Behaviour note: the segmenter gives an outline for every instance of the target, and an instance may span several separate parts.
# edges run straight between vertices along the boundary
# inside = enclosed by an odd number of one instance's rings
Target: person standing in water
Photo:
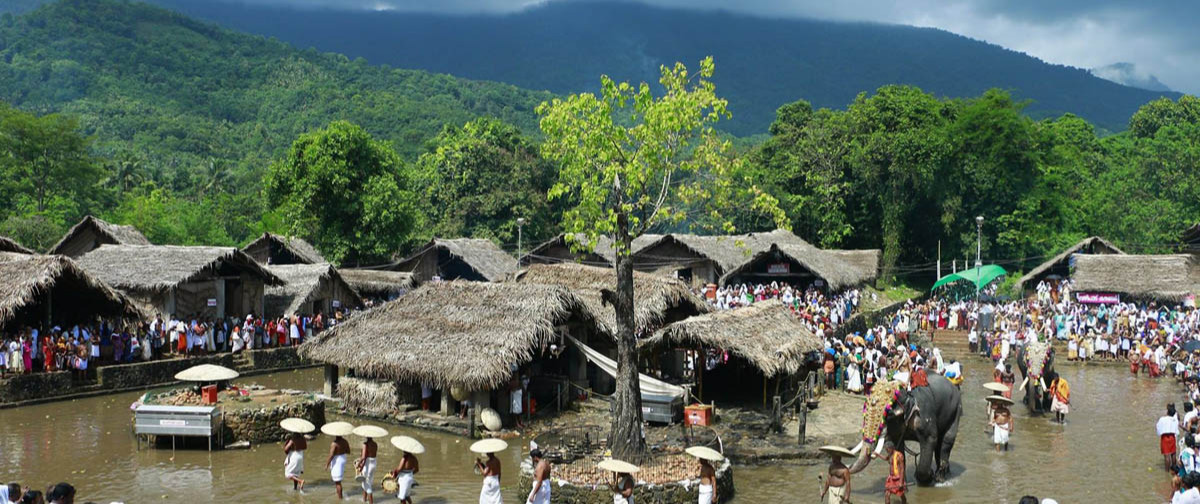
[[[414,483],[414,477],[419,471],[419,460],[411,453],[402,451],[402,455],[401,460],[396,469],[392,471],[392,475],[395,479],[397,484],[397,497],[402,504],[412,504],[411,494],[411,490]]]
[[[1013,422],[1011,413],[1006,402],[999,401],[995,401],[990,423],[993,427],[993,441],[997,451],[1007,451],[1011,433],[1013,430]]]
[[[905,458],[902,450],[898,450],[893,442],[889,441],[885,445],[887,449],[887,457],[877,454],[874,455],[882,460],[887,460],[889,464],[889,474],[885,481],[885,504],[892,504],[892,496],[898,496],[901,504],[906,504],[906,467]]]
[[[850,503],[849,498],[851,490],[851,475],[847,467],[842,463],[840,454],[832,454],[832,460],[828,469],[828,476],[823,486],[821,497],[823,503],[828,504],[841,504]]]
[[[304,488],[304,480],[299,477],[303,473],[304,461],[304,453],[307,448],[307,441],[303,434],[293,432],[284,446],[285,456],[285,477],[293,482],[293,489],[302,492]]]
[[[1052,395],[1052,400],[1051,411],[1055,413],[1056,421],[1061,424],[1065,424],[1065,417],[1069,412],[1070,390],[1069,384],[1065,378],[1054,372],[1050,387],[1050,391]]]
[[[377,455],[378,447],[371,437],[366,437],[363,445],[360,458],[357,465],[357,470],[364,478],[361,484],[363,493],[363,501],[372,504],[374,503],[373,494],[373,479],[375,470],[377,466]]]
[[[700,473],[698,504],[716,504],[718,501],[718,496],[715,477],[715,469],[708,460],[701,458],[699,461],[701,470]]]
[[[530,454],[533,465],[534,480],[533,487],[527,499],[527,504],[550,504],[551,500],[551,489],[550,480],[551,468],[549,463],[543,456],[542,452],[535,447]]]
[[[1160,438],[1160,451],[1164,458],[1164,467],[1169,473],[1176,464],[1176,440],[1178,433],[1179,422],[1176,416],[1176,411],[1174,403],[1169,403],[1167,406],[1166,416],[1160,417],[1156,424],[1156,430],[1157,434]]]
[[[334,484],[338,500],[343,500],[343,487],[342,482],[344,478],[344,472],[348,453],[350,452],[348,442],[341,436],[335,436],[334,440],[331,444],[330,454],[327,460],[326,467],[330,470],[331,478]]]
[[[502,499],[499,482],[501,475],[501,463],[493,452],[488,452],[486,461],[477,459],[475,465],[483,477],[483,482],[479,500],[480,504],[502,504]]]

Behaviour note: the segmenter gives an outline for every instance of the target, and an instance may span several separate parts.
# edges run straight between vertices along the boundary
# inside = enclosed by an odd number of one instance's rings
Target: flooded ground
[[[980,360],[968,363],[963,424],[952,458],[952,481],[942,487],[912,489],[909,502],[930,503],[1016,502],[1023,494],[1057,498],[1059,502],[1165,502],[1170,489],[1158,452],[1153,422],[1163,413],[1165,402],[1181,400],[1179,388],[1171,381],[1133,378],[1123,366],[1061,367],[1059,371],[1073,383],[1072,413],[1066,426],[1054,424],[1044,417],[1030,418],[1021,406],[1015,407],[1017,422],[1010,453],[994,453],[985,430],[983,390],[977,385],[991,374]],[[311,483],[306,495],[295,494],[282,476],[282,452],[279,444],[261,445],[252,450],[207,452],[203,450],[135,449],[128,407],[141,393],[131,393],[0,410],[0,480],[43,486],[65,480],[79,488],[81,502],[269,502],[314,503],[335,502],[328,472],[322,468],[327,452],[327,438],[319,437],[306,457],[306,476]],[[388,426],[391,434],[407,434],[421,439],[429,450],[422,457],[416,503],[473,503],[478,497],[479,477],[473,474],[467,441],[453,436]],[[784,502],[817,502],[819,466],[736,467],[737,503]],[[854,503],[882,502],[885,465],[877,462],[853,479]],[[320,389],[321,371],[312,369],[245,379],[271,387]],[[503,456],[505,496],[516,482],[520,441]],[[398,452],[385,443],[380,448],[380,473],[396,465]],[[353,481],[347,481],[346,496],[358,500]],[[394,497],[379,496],[379,502],[395,502]],[[351,438],[355,450],[360,439]]]

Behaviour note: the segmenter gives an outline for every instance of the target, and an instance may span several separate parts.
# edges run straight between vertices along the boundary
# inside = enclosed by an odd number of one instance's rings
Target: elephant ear
[[[902,386],[900,381],[883,381],[875,384],[870,395],[866,399],[863,409],[862,438],[870,443],[875,442],[882,433],[888,415],[897,402]]]

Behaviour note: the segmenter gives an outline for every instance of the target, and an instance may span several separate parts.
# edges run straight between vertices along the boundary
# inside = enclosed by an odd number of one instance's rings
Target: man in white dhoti
[[[419,472],[419,461],[413,454],[403,451],[401,461],[392,474],[396,481],[397,485],[397,498],[404,504],[412,504],[411,491],[414,481],[415,474]]]
[[[375,470],[377,466],[377,457],[378,445],[372,438],[366,437],[364,442],[360,458],[357,467],[358,473],[362,478],[361,485],[363,492],[363,500],[370,504],[374,504],[373,493],[373,481]]]
[[[549,462],[544,459],[542,452],[535,447],[530,454],[534,469],[534,478],[533,487],[527,499],[527,504],[550,504],[551,500],[551,489],[550,478],[551,468]]]
[[[293,486],[294,490],[303,491],[304,481],[300,477],[304,469],[304,453],[307,448],[307,441],[303,434],[293,432],[284,446],[285,456],[285,477],[293,482]]]
[[[995,405],[990,423],[993,427],[993,443],[996,447],[996,451],[1007,451],[1010,435],[1013,429],[1012,418],[1010,411],[1005,402],[997,401]]]
[[[483,476],[483,481],[479,501],[480,504],[503,504],[500,487],[501,465],[500,460],[495,457],[494,453],[488,453],[486,461],[476,459],[476,466]]]

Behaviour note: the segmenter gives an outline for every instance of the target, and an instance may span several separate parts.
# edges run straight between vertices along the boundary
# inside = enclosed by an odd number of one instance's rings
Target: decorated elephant
[[[1049,411],[1051,397],[1047,392],[1046,376],[1050,376],[1054,371],[1054,353],[1051,345],[1047,342],[1033,341],[1019,348],[1017,354],[1017,360],[1018,366],[1024,378],[1019,388],[1025,391],[1024,402],[1031,412],[1035,413]]]
[[[891,381],[877,383],[864,404],[864,418],[862,428],[862,440],[856,449],[857,458],[850,468],[851,473],[861,472],[869,464],[872,450],[881,451],[885,439],[892,442],[898,449],[905,448],[904,441],[917,441],[920,447],[915,472],[918,484],[929,485],[945,479],[949,472],[949,458],[956,439],[962,412],[961,391],[944,377],[937,374],[929,374],[927,386],[915,387],[909,392],[901,382]]]

